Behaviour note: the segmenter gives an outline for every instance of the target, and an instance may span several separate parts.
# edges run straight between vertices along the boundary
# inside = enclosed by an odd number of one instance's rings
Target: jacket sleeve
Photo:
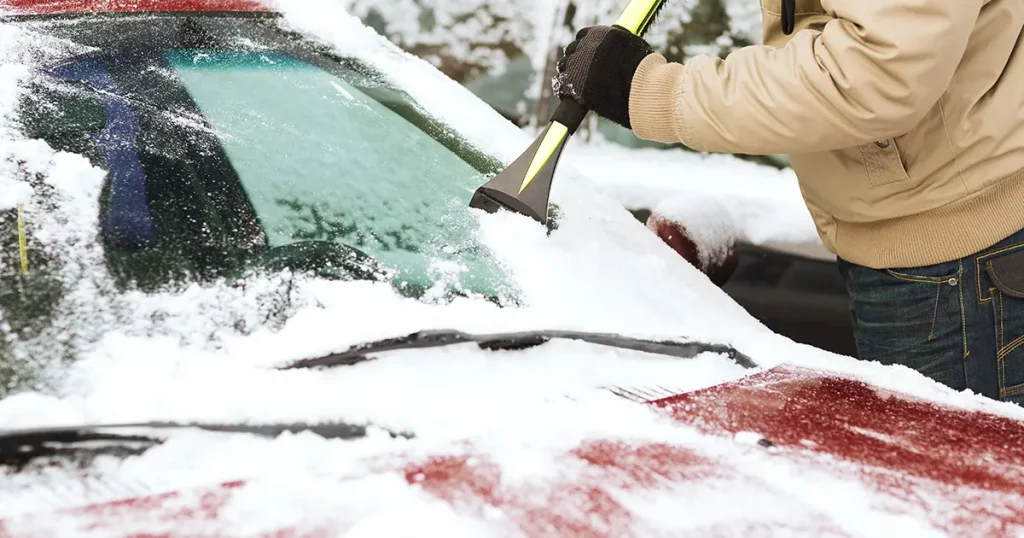
[[[642,138],[664,142],[681,142],[698,151],[756,154],[788,153],[793,154],[836,150],[903,135],[919,123],[946,90],[965,51],[985,0],[823,0],[823,5],[835,16],[820,30],[804,30],[796,33],[785,47],[751,46],[738,50],[724,59],[698,55],[683,64],[669,63],[659,54],[647,56],[634,77],[630,99],[630,117],[635,133]]]

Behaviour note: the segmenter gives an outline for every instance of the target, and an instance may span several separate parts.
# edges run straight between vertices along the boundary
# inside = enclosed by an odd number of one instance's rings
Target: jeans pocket
[[[994,330],[999,368],[999,386],[1002,399],[1024,404],[1024,250],[988,260],[985,264],[985,275],[993,310]]]
[[[907,366],[939,382],[956,387],[966,384],[963,367],[964,343],[962,296],[962,266],[958,261],[934,266],[903,270],[879,270],[847,265],[844,269],[850,295],[859,354],[862,360]]]

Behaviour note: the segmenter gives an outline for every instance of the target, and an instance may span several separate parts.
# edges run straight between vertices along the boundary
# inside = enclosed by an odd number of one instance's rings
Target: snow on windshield
[[[398,297],[389,286],[372,283],[315,281],[288,275],[252,279],[244,286],[199,286],[159,293],[115,293],[93,233],[103,172],[79,156],[56,153],[40,141],[18,139],[8,113],[1,128],[7,138],[4,181],[24,183],[10,165],[19,162],[53,189],[57,207],[43,207],[26,200],[25,215],[42,249],[70,253],[71,262],[52,269],[61,287],[60,322],[33,334],[34,341],[17,349],[53,366],[34,385],[45,392],[76,400],[74,415],[84,421],[101,420],[114,411],[144,418],[174,411],[145,398],[135,401],[145,383],[119,383],[126,371],[182,388],[198,380],[217,378],[208,374],[215,365],[237,382],[247,376],[264,377],[264,367],[340,351],[358,343],[430,329],[455,328],[477,333],[546,328],[624,333],[642,337],[694,339],[733,345],[767,367],[785,360],[849,371],[887,384],[904,378],[910,390],[932,397],[943,392],[910,371],[876,368],[842,360],[822,361],[819,351],[796,346],[768,331],[628,214],[614,198],[607,197],[568,160],[556,179],[552,200],[562,209],[558,229],[550,234],[530,220],[509,214],[479,215],[480,239],[502,261],[523,292],[523,306],[505,309],[484,300],[461,299],[435,304]],[[529,137],[427,63],[399,51],[330,0],[272,1],[284,14],[283,25],[376,66],[428,110],[485,151],[509,163],[530,142]],[[29,54],[58,54],[74,44],[58,43],[35,31],[5,28],[1,96],[10,95],[33,60]],[[695,386],[736,374],[724,359],[710,362],[712,373],[691,375]],[[587,384],[579,379],[558,379],[567,389]],[[306,413],[309,407],[297,402],[282,408]],[[213,404],[201,407],[211,413],[224,403],[218,396]],[[0,411],[21,408],[6,401]],[[137,401],[127,411],[118,402]],[[14,263],[6,252],[0,263]]]
[[[757,323],[638,223],[612,199],[599,196],[591,183],[567,167],[557,182],[553,199],[562,207],[558,230],[551,234],[526,219],[510,215],[479,215],[480,239],[504,263],[524,295],[521,308],[500,308],[491,302],[469,298],[435,303],[401,298],[388,286],[365,282],[324,282],[287,274],[249,279],[244,286],[198,285],[156,293],[117,291],[95,235],[104,172],[79,155],[56,152],[40,140],[26,140],[19,134],[17,120],[6,113],[2,127],[6,142],[3,180],[21,185],[4,193],[12,202],[23,202],[25,220],[35,243],[30,251],[33,275],[46,275],[53,290],[54,323],[24,331],[26,338],[5,343],[18,360],[40,364],[38,379],[15,379],[15,387],[34,387],[46,393],[86,398],[82,420],[100,420],[114,408],[109,403],[131,399],[136,383],[107,385],[110,380],[121,379],[127,364],[142,377],[162,360],[179,365],[188,380],[216,363],[251,370],[340,351],[358,343],[430,329],[453,328],[476,332],[555,328],[731,343],[743,332],[765,333]],[[508,163],[530,142],[527,137],[463,88],[439,74],[431,65],[400,52],[330,1],[280,2],[286,28],[297,30],[377,67],[433,114],[485,151]],[[14,95],[31,66],[44,54],[60,56],[74,50],[74,43],[58,42],[43,31],[5,25],[6,55],[3,59],[3,95]],[[24,184],[42,180],[47,197],[27,198]],[[140,418],[167,410],[140,404],[130,408]],[[711,378],[721,380],[733,374],[726,360],[717,360],[723,365]],[[5,252],[0,260],[7,267],[18,259]],[[187,363],[199,366],[189,375]],[[579,381],[567,379],[568,388]]]

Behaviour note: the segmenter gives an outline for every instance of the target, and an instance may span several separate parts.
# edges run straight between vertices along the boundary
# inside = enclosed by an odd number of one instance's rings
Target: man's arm
[[[662,56],[653,53],[640,64],[632,81],[628,111],[634,132],[642,138],[666,142],[680,142],[700,151],[758,154],[819,152],[845,148],[905,134],[918,124],[946,90],[963,55],[984,0],[823,0],[823,5],[837,16],[819,32],[807,30],[797,33],[785,47],[753,46],[736,51],[724,60],[705,56],[694,57],[684,64],[666,63]]]

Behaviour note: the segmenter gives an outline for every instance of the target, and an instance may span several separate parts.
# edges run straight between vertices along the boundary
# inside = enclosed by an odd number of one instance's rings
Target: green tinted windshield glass
[[[474,190],[487,178],[431,136],[357,87],[360,77],[352,71],[339,71],[343,77],[287,55],[260,52],[232,52],[173,50],[164,52],[167,60],[217,135],[267,235],[270,248],[311,240],[339,242],[363,250],[394,272],[396,282],[426,289],[441,283],[465,292],[501,295],[507,293],[504,275],[475,242],[476,224],[466,205]]]

